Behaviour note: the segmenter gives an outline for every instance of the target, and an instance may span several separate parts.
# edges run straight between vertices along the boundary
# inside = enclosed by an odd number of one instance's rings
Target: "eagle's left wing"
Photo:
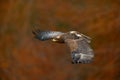
[[[91,62],[93,57],[94,57],[94,54],[92,49],[86,39],[82,38],[78,39],[74,39],[76,40],[70,39],[66,39],[65,41],[69,47],[71,52],[72,62],[73,63],[90,63]]]

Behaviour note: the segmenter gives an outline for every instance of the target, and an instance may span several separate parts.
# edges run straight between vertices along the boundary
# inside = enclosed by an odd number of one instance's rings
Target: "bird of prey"
[[[61,43],[65,43],[67,44],[69,48],[71,53],[72,63],[74,64],[85,63],[89,63],[93,60],[94,54],[92,49],[89,44],[91,40],[91,38],[83,34],[76,31],[70,31],[65,33],[57,31],[43,31],[38,28],[34,28],[32,32],[33,32],[35,38],[36,38],[42,41],[49,40],[53,41],[54,42]]]

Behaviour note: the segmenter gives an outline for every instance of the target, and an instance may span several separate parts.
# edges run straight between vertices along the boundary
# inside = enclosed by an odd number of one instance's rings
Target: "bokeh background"
[[[120,0],[0,0],[0,80],[120,80],[120,24]],[[33,26],[38,26],[42,30],[54,30],[66,32],[72,30],[76,30],[91,37],[92,41],[91,45],[94,50],[95,56],[94,61],[90,64],[71,64],[71,60],[70,53],[66,45],[62,44],[53,43],[49,41],[42,42],[33,38],[32,29]]]

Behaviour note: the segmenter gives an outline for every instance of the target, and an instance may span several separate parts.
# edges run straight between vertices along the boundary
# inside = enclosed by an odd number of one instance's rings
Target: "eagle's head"
[[[76,31],[71,31],[68,33],[76,39],[78,39],[83,36],[78,32]]]

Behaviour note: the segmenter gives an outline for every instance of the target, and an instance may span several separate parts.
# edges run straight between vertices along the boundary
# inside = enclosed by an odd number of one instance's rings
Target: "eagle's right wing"
[[[58,36],[64,34],[62,32],[54,31],[42,31],[38,28],[34,28],[32,32],[35,36],[35,38],[36,38],[42,41],[52,39],[57,37]]]
[[[83,39],[85,38],[81,38],[79,39],[74,39],[76,40],[70,39],[66,39],[65,41],[70,49],[72,59],[72,63],[90,63],[91,62],[93,57],[94,57],[94,54],[92,49],[87,41],[88,40]]]

